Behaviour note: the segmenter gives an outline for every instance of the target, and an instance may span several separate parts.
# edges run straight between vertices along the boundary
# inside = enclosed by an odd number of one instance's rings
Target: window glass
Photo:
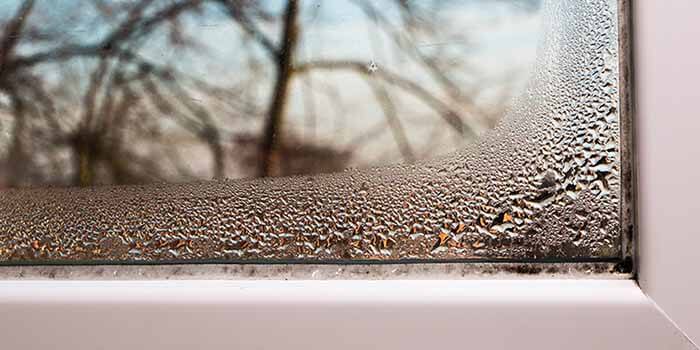
[[[512,97],[523,90],[536,57],[536,48],[541,35],[541,5],[539,1],[385,1],[355,0],[327,1],[88,1],[34,1],[13,0],[3,2],[5,35],[10,40],[4,70],[1,151],[6,160],[0,183],[7,187],[34,185],[87,186],[102,184],[129,184],[323,173],[401,162],[409,163],[461,149],[498,122]]]
[[[133,0],[53,1],[9,0],[0,6],[0,263],[273,261],[280,262],[410,261],[612,261],[622,257],[617,5],[613,0],[585,1],[504,0],[394,1],[348,0],[337,1]]]

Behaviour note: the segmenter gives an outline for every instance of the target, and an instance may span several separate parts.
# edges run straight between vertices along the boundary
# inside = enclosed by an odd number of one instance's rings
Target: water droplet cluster
[[[620,182],[616,4],[613,0],[551,1],[546,5],[545,35],[532,81],[498,127],[469,148],[453,155],[423,163],[366,170],[354,170],[321,176],[120,187],[100,187],[80,189],[29,189],[0,191],[0,262],[140,262],[404,260],[485,259],[562,259],[619,257],[620,251]]]

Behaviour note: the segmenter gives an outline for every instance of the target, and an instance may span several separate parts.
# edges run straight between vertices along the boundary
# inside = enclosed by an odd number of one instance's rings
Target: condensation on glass
[[[17,188],[0,190],[0,259],[1,263],[164,262],[230,262],[473,261],[616,261],[624,256],[621,200],[621,140],[617,3],[613,0],[569,1],[545,1],[541,8],[544,34],[537,47],[537,59],[526,86],[496,126],[460,150],[442,156],[372,169],[352,169],[328,174],[252,179],[75,188]],[[272,30],[257,27],[233,6],[229,15],[241,20],[241,27],[275,54],[290,41],[268,42],[264,34]],[[411,90],[410,83],[393,76],[371,81],[366,87],[391,110],[391,99],[384,99],[392,84]],[[346,68],[366,76],[389,73],[379,59],[369,57]],[[437,119],[459,116],[458,105],[431,95],[426,97],[437,111]],[[313,69],[298,61],[279,65],[277,81],[294,70]],[[279,2],[284,14],[293,16],[296,1]],[[322,70],[345,64],[340,60],[318,65]],[[143,66],[133,74],[149,74],[154,67]],[[383,13],[364,9],[380,20]],[[395,115],[384,110],[388,125]],[[345,118],[356,118],[350,105]],[[124,60],[132,59],[125,47]],[[538,7],[536,2],[519,2]]]

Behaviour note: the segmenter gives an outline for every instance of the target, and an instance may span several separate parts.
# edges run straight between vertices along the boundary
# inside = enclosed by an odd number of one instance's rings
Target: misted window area
[[[518,0],[268,0],[93,0],[87,1],[6,0],[0,3],[0,263],[193,262],[496,261],[613,261],[622,257],[620,134],[617,5],[615,0],[576,1]]]

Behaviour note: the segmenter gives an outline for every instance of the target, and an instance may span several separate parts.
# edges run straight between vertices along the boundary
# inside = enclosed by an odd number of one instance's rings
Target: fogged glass
[[[317,1],[155,0],[31,1],[9,0],[1,3],[0,102],[0,206],[0,262],[167,261],[285,261],[521,259],[612,259],[620,256],[620,183],[616,5],[613,0],[560,2],[460,0],[436,1]],[[259,180],[223,180],[271,177]]]

